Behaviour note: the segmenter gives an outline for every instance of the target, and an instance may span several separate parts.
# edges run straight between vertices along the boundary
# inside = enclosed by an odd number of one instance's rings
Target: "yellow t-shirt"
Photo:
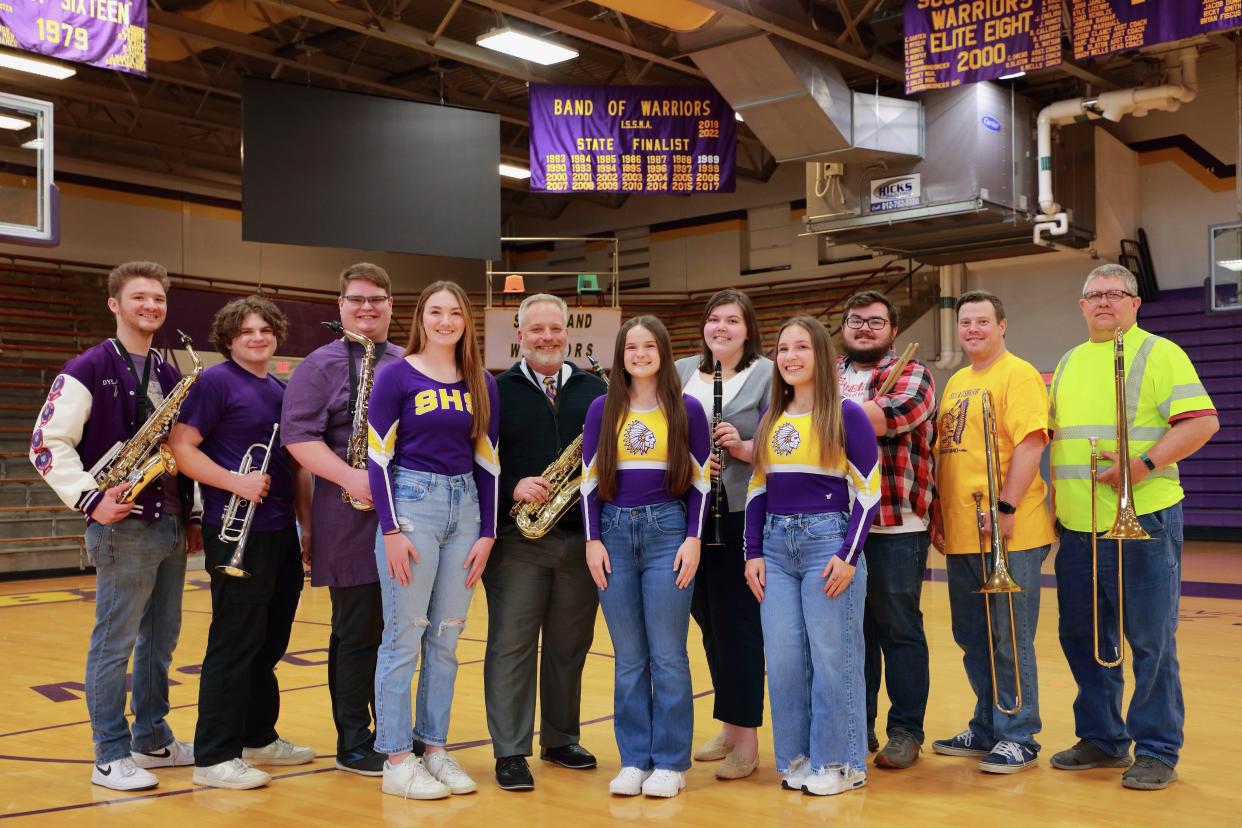
[[[1057,517],[1065,528],[1082,532],[1091,531],[1090,437],[1098,439],[1098,451],[1116,451],[1116,408],[1114,346],[1113,340],[1083,343],[1065,354],[1058,366],[1052,384],[1049,426],[1052,432],[1051,465]],[[1187,354],[1171,340],[1151,334],[1134,324],[1123,337],[1125,367],[1129,450],[1132,457],[1146,452],[1168,432],[1170,422],[1190,412],[1215,410]],[[1135,512],[1145,514],[1169,508],[1184,499],[1177,464],[1169,464],[1133,486]],[[1116,512],[1117,494],[1110,486],[1097,487],[1097,524],[1101,532],[1111,527]],[[1101,460],[1100,474],[1112,467],[1112,461]]]
[[[1048,394],[1042,376],[1030,363],[1006,352],[984,371],[976,371],[971,365],[957,371],[947,383],[940,403],[937,436],[937,486],[948,554],[979,553],[979,537],[973,492],[982,492],[982,509],[989,509],[986,461],[981,410],[981,391],[990,390],[996,419],[1000,482],[1005,483],[1014,446],[1033,433],[1046,433]],[[1038,473],[1016,507],[1014,534],[1007,543],[1010,550],[1027,550],[1050,544],[1054,539],[1053,525],[1046,505],[1047,486]]]

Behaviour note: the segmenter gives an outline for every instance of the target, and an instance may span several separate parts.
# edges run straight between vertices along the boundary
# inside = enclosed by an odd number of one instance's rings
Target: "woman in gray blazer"
[[[723,723],[722,731],[694,752],[696,761],[724,760],[715,773],[721,780],[748,777],[758,766],[757,728],[762,724],[765,669],[759,607],[745,582],[742,544],[746,490],[750,476],[751,440],[759,419],[760,409],[768,403],[773,363],[761,354],[761,338],[753,305],[746,293],[728,288],[711,296],[702,315],[702,353],[675,362],[685,392],[699,400],[709,415],[713,408],[713,365],[721,362],[723,383],[723,417],[715,433],[716,444],[726,451],[722,479],[726,503],[722,523],[723,547],[704,546],[695,582],[691,612],[702,631],[705,650],[715,692],[714,717]]]

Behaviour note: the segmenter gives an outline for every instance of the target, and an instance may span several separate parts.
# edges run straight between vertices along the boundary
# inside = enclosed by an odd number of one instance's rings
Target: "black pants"
[[[587,567],[581,533],[571,536],[555,529],[541,541],[527,542],[501,536],[483,577],[488,602],[489,626],[485,655],[484,682],[487,721],[495,757],[532,754],[537,674],[540,706],[540,744],[545,749],[579,743],[582,673],[593,638],[599,595]],[[506,551],[534,543],[555,544],[564,553],[537,564]]]
[[[348,587],[329,587],[332,609],[328,659],[328,682],[337,737],[337,753],[342,754],[373,741],[374,696],[376,660],[384,626],[380,588],[378,582]]]
[[[713,716],[719,721],[741,727],[758,727],[762,725],[765,664],[759,605],[746,583],[743,546],[744,511],[726,513],[722,521],[724,530],[724,547],[703,547],[699,567],[695,577],[691,614],[701,629],[704,647],[715,693]]]
[[[286,651],[304,577],[296,529],[269,532],[250,532],[242,566],[252,577],[242,579],[218,572],[214,568],[230,559],[236,545],[219,541],[219,526],[204,526],[205,562],[211,580],[212,616],[206,652],[201,669],[198,718],[195,736],[195,764],[202,768],[240,757],[243,747],[262,747],[275,740],[280,703],[279,687],[273,668]]]

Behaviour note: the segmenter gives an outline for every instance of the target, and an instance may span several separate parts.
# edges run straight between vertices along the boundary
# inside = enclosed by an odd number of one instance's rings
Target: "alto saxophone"
[[[188,352],[193,364],[192,371],[183,377],[132,438],[117,448],[96,476],[99,489],[104,490],[129,482],[131,488],[116,497],[117,503],[130,503],[147,487],[165,473],[176,474],[177,468],[176,461],[163,440],[179,416],[180,409],[192,385],[197,381],[203,370],[202,364],[194,350],[190,336],[178,330],[182,345]]]
[[[368,412],[369,398],[374,383],[375,347],[374,342],[366,336],[346,330],[340,322],[331,321],[322,323],[327,328],[363,346],[364,352],[359,373],[359,380],[351,433],[346,449],[346,462],[354,469],[368,469]],[[346,489],[342,488],[341,495],[343,500],[359,511],[370,511],[374,508],[372,504],[354,498]]]
[[[546,501],[539,503],[529,502],[515,503],[510,513],[515,519],[515,524],[520,533],[529,540],[544,537],[560,518],[578,502],[581,480],[582,452],[582,437],[580,433],[554,462],[548,466],[541,475],[550,485],[551,493]],[[606,372],[593,357],[587,356],[593,371],[607,382],[608,377]]]

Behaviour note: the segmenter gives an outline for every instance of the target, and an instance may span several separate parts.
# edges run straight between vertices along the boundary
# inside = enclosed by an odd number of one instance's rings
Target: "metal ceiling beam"
[[[875,74],[895,80],[904,81],[904,73],[900,70],[882,65],[839,48],[824,40],[825,35],[798,22],[767,12],[768,20],[748,13],[749,4],[744,0],[694,0],[695,3],[730,18],[824,54],[840,62],[849,64]]]
[[[528,0],[469,0],[474,4],[517,18],[542,25],[584,41],[648,61],[672,70],[698,78],[705,78],[704,73],[695,67],[632,45],[609,34],[611,27],[601,25],[575,14],[556,10]]]

